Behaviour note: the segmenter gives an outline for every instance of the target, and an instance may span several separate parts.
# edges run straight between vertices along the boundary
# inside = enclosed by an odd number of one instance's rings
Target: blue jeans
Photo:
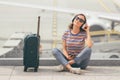
[[[90,60],[91,52],[91,48],[89,48],[87,47],[83,49],[74,59],[75,63],[70,66],[75,67],[80,67],[82,69],[86,69],[86,67],[87,67]],[[68,64],[68,60],[66,58],[60,50],[56,48],[55,47],[52,51],[53,54],[57,60],[58,62],[59,60],[60,64],[64,65],[64,66]]]

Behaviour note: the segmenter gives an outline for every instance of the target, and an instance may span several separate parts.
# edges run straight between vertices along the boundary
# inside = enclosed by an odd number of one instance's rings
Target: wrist
[[[88,30],[86,30],[86,33],[90,33],[90,31]]]
[[[67,54],[66,58],[68,59],[69,57]]]
[[[86,31],[86,34],[89,35],[90,35],[90,31]]]

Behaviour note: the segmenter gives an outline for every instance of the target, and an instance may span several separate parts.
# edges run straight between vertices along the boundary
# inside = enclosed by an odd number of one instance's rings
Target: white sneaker
[[[66,71],[67,69],[62,65],[58,65],[56,68],[57,71],[61,72],[62,71]]]
[[[80,68],[71,68],[70,71],[71,73],[78,74],[79,74],[80,76],[81,72]]]

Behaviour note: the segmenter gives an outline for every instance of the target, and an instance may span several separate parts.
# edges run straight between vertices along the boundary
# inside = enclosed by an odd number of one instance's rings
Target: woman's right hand
[[[69,55],[68,54],[67,59],[70,60],[74,59],[74,56]]]

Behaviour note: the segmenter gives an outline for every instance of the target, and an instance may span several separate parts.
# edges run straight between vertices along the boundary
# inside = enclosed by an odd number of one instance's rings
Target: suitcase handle
[[[37,32],[37,36],[40,37],[39,35],[40,25],[40,16],[38,16],[38,23]]]

